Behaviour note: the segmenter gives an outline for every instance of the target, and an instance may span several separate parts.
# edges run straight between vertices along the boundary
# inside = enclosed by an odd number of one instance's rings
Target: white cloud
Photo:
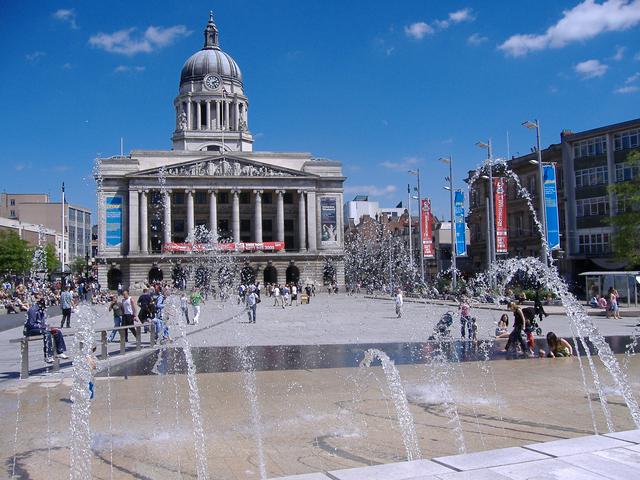
[[[488,37],[482,35],[478,33],[474,33],[468,37],[467,42],[471,45],[479,45],[487,41],[488,41]]]
[[[619,61],[623,60],[626,49],[626,47],[622,46],[616,46],[616,51],[612,58],[612,60],[617,61]]]
[[[406,157],[401,162],[397,162],[385,161],[380,164],[382,167],[394,170],[398,170],[405,171],[411,168],[421,161],[419,158],[413,157]]]
[[[134,66],[118,65],[114,70],[115,73],[117,73],[138,72],[136,73],[142,72],[145,70],[145,66]]]
[[[74,66],[74,65],[68,62],[62,65],[62,68],[66,70],[71,70]]]
[[[625,84],[630,84],[634,83],[639,80],[640,80],[640,72],[636,72],[636,73],[632,75],[625,80]]]
[[[466,8],[453,12],[449,13],[449,21],[453,23],[470,22],[475,20],[475,19],[470,8]]]
[[[27,62],[31,63],[35,63],[39,61],[39,59],[46,55],[46,53],[41,51],[36,51],[25,55],[25,58]]]
[[[605,64],[602,64],[599,60],[591,59],[579,63],[574,66],[574,70],[585,79],[589,79],[603,76],[607,71],[609,67]]]
[[[75,9],[60,9],[55,12],[52,15],[54,19],[64,22],[69,24],[70,28],[77,29],[78,27],[76,20],[76,14]]]
[[[405,27],[404,30],[406,35],[416,40],[420,40],[428,34],[434,34],[434,28],[424,22],[417,22]]]
[[[362,185],[358,186],[349,186],[345,187],[345,193],[349,193],[362,194],[374,196],[388,196],[394,194],[397,190],[396,185],[388,185],[380,187],[373,185]]]
[[[530,52],[550,48],[561,48],[571,43],[587,40],[595,37],[604,32],[626,30],[640,23],[640,0],[607,0],[602,3],[598,3],[594,0],[586,0],[571,9],[563,11],[563,17],[554,25],[548,28],[544,34],[521,34],[513,35],[498,47],[508,55],[516,57],[525,55]]]
[[[137,29],[133,28],[117,31],[110,34],[100,32],[90,37],[89,42],[94,47],[103,49],[108,52],[129,55],[134,55],[140,53],[149,53],[169,45],[179,38],[187,36],[191,33],[184,25],[176,25],[168,28],[149,26],[142,36],[133,37],[132,35]]]
[[[635,85],[626,85],[624,86],[619,88],[615,90],[615,93],[624,94],[636,93],[636,92],[640,91],[640,87],[639,87]]]

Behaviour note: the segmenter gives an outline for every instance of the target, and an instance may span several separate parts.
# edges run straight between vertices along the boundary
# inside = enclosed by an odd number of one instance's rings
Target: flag
[[[397,204],[395,208],[402,208],[402,202],[402,201],[398,203],[400,204]]]

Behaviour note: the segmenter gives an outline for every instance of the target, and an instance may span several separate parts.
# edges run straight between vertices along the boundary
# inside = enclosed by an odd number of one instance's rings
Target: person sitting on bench
[[[24,328],[24,336],[30,336],[43,335],[43,350],[46,363],[53,363],[52,336],[55,343],[57,358],[67,359],[68,357],[65,353],[66,347],[63,335],[60,329],[48,327],[47,320],[46,304],[43,298],[38,298],[36,302],[27,311],[27,319]]]

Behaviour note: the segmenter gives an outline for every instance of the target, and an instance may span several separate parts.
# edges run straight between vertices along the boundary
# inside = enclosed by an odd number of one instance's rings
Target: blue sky
[[[421,167],[425,196],[432,196],[435,214],[448,213],[448,195],[441,187],[448,168],[435,159],[453,154],[457,187],[463,187],[462,178],[485,154],[473,144],[492,136],[497,156],[507,156],[507,130],[512,154],[526,153],[535,142],[534,133],[519,126],[526,118],[540,119],[543,145],[559,141],[561,129],[581,130],[640,117],[640,0],[514,2],[445,1],[259,1],[237,0],[232,2],[178,1],[43,2],[3,1],[0,42],[3,46],[3,71],[0,81],[3,190],[17,192],[46,191],[58,198],[59,183],[66,181],[70,201],[94,207],[95,199],[91,170],[96,153],[106,156],[119,152],[119,137],[124,137],[125,149],[168,149],[174,125],[173,101],[184,61],[202,45],[202,31],[213,8],[222,48],[235,58],[243,72],[256,150],[307,151],[344,162],[346,200],[360,192],[391,206],[406,197],[407,168]]]

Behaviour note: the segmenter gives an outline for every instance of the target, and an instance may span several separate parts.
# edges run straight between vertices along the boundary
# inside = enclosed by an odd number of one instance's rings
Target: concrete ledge
[[[306,474],[296,475],[284,477],[279,477],[273,480],[331,480],[326,475],[318,473],[313,473],[311,474]]]
[[[460,471],[466,471],[525,462],[545,459],[550,457],[547,455],[518,447],[510,447],[501,449],[465,454],[434,458],[433,460],[450,468]]]
[[[604,434],[604,436],[616,439],[634,443],[636,444],[640,444],[640,430],[630,430],[628,431],[616,432]]]
[[[328,472],[329,477],[338,480],[417,480],[426,476],[451,473],[453,470],[429,460],[418,460],[414,461],[386,464],[367,467],[338,470]]]
[[[592,452],[605,449],[629,446],[631,442],[628,442],[600,435],[589,436],[539,443],[523,446],[523,448],[548,455],[554,457],[562,457]]]

